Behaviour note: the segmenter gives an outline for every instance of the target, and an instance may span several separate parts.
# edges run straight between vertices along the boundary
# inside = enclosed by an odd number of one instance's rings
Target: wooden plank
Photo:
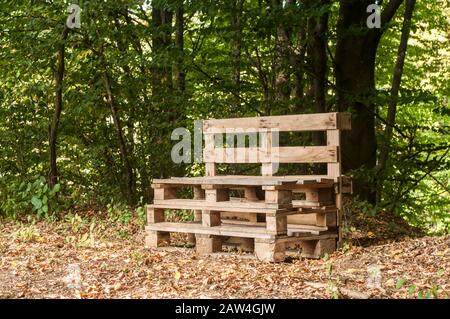
[[[220,252],[222,249],[222,238],[218,237],[219,236],[214,236],[202,234],[198,234],[197,236],[196,234],[196,250],[198,254],[207,254],[216,252]]]
[[[228,201],[229,199],[229,189],[224,188],[221,188],[217,189],[209,189],[205,190],[205,198],[207,202],[219,202]]]
[[[306,191],[305,192],[306,197],[306,201],[314,202],[327,203],[332,203],[334,200],[334,192],[333,188],[321,188],[317,189],[314,189]]]
[[[207,163],[264,163],[268,164],[279,163],[336,163],[338,160],[338,146],[310,146],[302,147],[295,146],[291,147],[277,147],[272,148],[272,153],[268,154],[263,148],[217,148],[210,150],[205,149],[204,156],[204,161]]]
[[[162,209],[154,208],[148,205],[147,208],[147,223],[151,224],[156,223],[164,222],[165,218],[164,210]]]
[[[260,148],[262,153],[266,156],[270,156],[271,153],[272,155],[272,148],[274,140],[279,143],[279,137],[278,135],[278,140],[276,136],[274,136],[274,133],[268,131],[268,130],[264,130],[260,132]],[[261,175],[264,176],[271,176],[275,175],[277,170],[279,166],[279,164],[275,164],[271,162],[267,162],[269,163],[262,163],[261,170]],[[277,158],[277,163],[279,163],[278,159]],[[277,134],[279,134],[278,131]]]
[[[301,214],[322,213],[337,212],[337,207],[333,205],[324,205],[326,206],[307,207],[298,207],[298,210],[300,214]],[[297,209],[296,205],[293,205],[295,209],[296,207]]]
[[[307,233],[317,235],[319,235],[324,232],[328,231],[328,227],[326,226],[306,225],[299,225],[289,224],[288,227],[288,236],[295,236],[298,234],[302,234]]]
[[[244,190],[244,196],[247,201],[257,201],[259,200],[257,195],[256,192],[256,188],[252,187],[245,187]]]
[[[257,213],[248,213],[228,212],[221,212],[222,222],[223,224],[223,220],[241,221],[256,222],[257,220]]]
[[[341,115],[338,113],[317,113],[315,114],[302,114],[279,116],[255,117],[239,118],[203,120],[203,131],[205,134],[220,133],[240,133],[244,130],[251,132],[257,131],[260,129],[277,129],[280,131],[322,131],[334,129],[349,129],[349,115]]]
[[[269,233],[277,235],[282,235],[287,233],[287,220],[286,216],[267,216],[266,219],[266,228],[268,232]]]
[[[269,204],[275,203],[276,204],[291,204],[292,202],[292,191],[286,190],[277,190],[273,191],[269,190],[265,190],[265,202]]]
[[[214,227],[204,227],[197,223],[171,223],[165,222],[163,223],[153,224],[146,227],[147,230],[154,230],[166,232],[171,232],[190,233],[211,235],[220,236],[245,237],[246,238],[265,238],[269,239],[274,238],[274,235],[267,233],[265,227],[253,226],[226,225],[222,225]],[[158,225],[157,227],[154,225]]]
[[[338,160],[336,162],[327,164],[327,175],[331,176],[335,178],[339,177],[341,175],[340,150],[339,148],[337,155],[336,153],[336,155]],[[340,131],[338,130],[328,130],[327,133],[327,145],[330,147],[335,146],[339,146],[341,145],[340,140]]]
[[[153,182],[152,187],[161,187],[159,186],[167,187],[166,185],[182,187],[186,185],[190,186],[193,185],[208,185],[221,184],[229,186],[230,185],[263,186],[279,185],[296,183],[300,185],[311,185],[319,183],[333,183],[337,181],[337,178],[336,180],[326,175],[302,175],[280,176],[259,176],[237,175],[226,175],[222,176],[187,177],[175,177],[168,179],[154,179]]]
[[[205,135],[205,146],[204,151],[213,150],[214,150],[215,146],[215,140],[214,135],[213,135],[207,134],[209,135]],[[205,163],[205,175],[208,176],[215,176],[217,172],[216,165],[215,163]]]
[[[203,211],[202,214],[202,225],[205,227],[210,227],[219,226],[221,223],[221,217],[219,212],[207,211]]]
[[[305,226],[309,225],[333,227],[337,227],[337,211],[333,212],[319,213],[297,214],[287,216],[288,225],[305,225]],[[326,220],[326,224],[322,224],[325,222]],[[323,220],[325,217],[325,221]]]
[[[154,199],[159,200],[169,199],[173,199],[177,197],[176,194],[176,188],[164,187],[162,188],[158,188],[154,189]]]
[[[334,203],[330,202],[319,202],[315,201],[299,200],[293,200],[292,203],[293,207],[297,207],[299,208],[306,207],[304,208],[313,207],[315,208],[325,206],[330,206]]]
[[[293,208],[291,204],[287,204],[265,203],[264,201],[254,202],[235,201],[213,202],[208,202],[204,200],[182,199],[173,199],[169,200],[155,200],[153,205],[149,206],[155,208],[178,209],[196,210],[201,209],[217,211],[242,212],[245,213],[276,213],[280,210]]]
[[[255,239],[255,244],[254,249],[256,257],[260,260],[266,262],[283,262],[285,258],[285,244],[282,242],[274,240],[275,241],[267,241]]]
[[[198,223],[191,222],[189,223],[182,223],[164,222],[146,226],[146,231],[156,231],[168,233],[191,233],[209,235],[219,236],[252,238],[271,239],[289,237],[292,241],[294,237],[301,238],[303,237],[308,238],[318,238],[313,236],[328,235],[334,235],[318,229],[310,229],[304,228],[302,229],[296,226],[292,229],[290,224],[287,231],[296,235],[292,236],[276,236],[267,232],[266,228],[263,226],[252,226],[248,225],[244,226],[229,224],[223,224],[219,226],[211,227],[205,227]],[[312,234],[317,232],[319,235]]]
[[[147,231],[147,233],[145,237],[145,247],[148,248],[157,248],[163,246],[169,245],[170,243],[170,233],[168,232],[152,231]]]

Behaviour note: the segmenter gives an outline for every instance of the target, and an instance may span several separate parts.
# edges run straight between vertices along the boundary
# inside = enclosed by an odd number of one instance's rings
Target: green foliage
[[[288,26],[292,53],[301,50],[299,29],[305,20],[328,12],[330,16],[329,38],[327,111],[336,111],[335,73],[333,68],[336,45],[339,2],[334,0],[331,5],[307,7],[306,2],[298,1],[297,5],[271,7],[268,2],[252,0],[243,2],[240,33],[232,25],[233,8],[230,1],[184,1],[184,49],[181,53],[175,46],[175,25],[156,25],[152,20],[151,4],[142,6],[143,1],[77,1],[82,10],[80,29],[70,31],[65,46],[65,73],[63,87],[63,106],[57,144],[58,168],[62,189],[49,190],[43,180],[35,181],[35,176],[46,176],[49,169],[48,128],[54,112],[54,73],[56,65],[55,54],[67,15],[66,1],[7,1],[0,4],[0,184],[0,214],[14,218],[19,212],[32,213],[44,217],[57,208],[55,194],[59,192],[59,205],[70,208],[107,206],[112,219],[126,224],[135,212],[141,220],[145,219],[144,204],[151,202],[150,190],[151,179],[172,176],[199,176],[205,172],[202,164],[176,165],[170,159],[172,129],[185,126],[191,131],[197,119],[315,112],[314,100],[311,94],[310,82],[312,78],[308,56],[300,68],[290,63],[287,67],[292,88],[299,70],[303,93],[300,99],[292,95],[288,101],[276,100],[277,26]],[[384,182],[382,208],[396,212],[413,224],[435,233],[450,233],[450,156],[447,151],[450,147],[450,53],[448,35],[450,8],[447,0],[417,1],[398,106],[397,120]],[[372,97],[378,119],[376,126],[378,143],[382,144],[390,88],[402,21],[401,8],[380,41],[375,66],[376,93]],[[105,72],[110,79],[113,97],[122,128],[133,178],[131,184],[127,182],[123,155],[119,147],[117,127],[107,100],[104,79]],[[239,64],[241,79],[239,88],[233,81],[233,42],[239,35],[241,39],[241,51]],[[184,89],[177,88],[175,74],[177,61],[181,61],[186,78]],[[220,167],[218,171],[251,174],[258,172],[258,166],[248,168]],[[362,169],[354,174],[375,185],[376,172]],[[168,10],[175,9],[179,1],[157,1],[152,5]],[[311,173],[311,168],[284,167],[282,173]],[[372,216],[380,207],[365,205],[359,208]],[[183,212],[173,218],[191,220],[192,214]],[[168,44],[158,46],[157,35],[170,40]],[[132,189],[132,206],[127,204],[127,187]],[[311,136],[291,139],[300,142],[311,141]]]
[[[49,217],[49,211],[50,207],[55,208],[57,207],[56,199],[56,195],[61,189],[60,184],[56,184],[52,189],[49,188],[44,177],[41,176],[34,181],[29,183],[23,182],[18,185],[13,182],[6,190],[5,197],[0,205],[0,210],[8,217],[16,218],[17,213],[28,211],[32,211],[40,218],[45,218]]]

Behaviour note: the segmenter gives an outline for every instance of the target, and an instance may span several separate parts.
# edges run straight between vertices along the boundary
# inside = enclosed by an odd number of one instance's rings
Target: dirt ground
[[[450,236],[438,237],[424,237],[417,230],[411,229],[400,222],[378,216],[348,228],[347,244],[339,251],[320,260],[303,260],[294,252],[285,263],[272,264],[260,262],[250,255],[236,251],[206,256],[197,256],[194,250],[186,247],[174,247],[156,250],[143,249],[143,226],[135,219],[122,223],[92,213],[84,215],[73,215],[63,221],[10,221],[0,220],[0,299],[5,298],[448,298],[450,294]],[[175,243],[182,244],[181,237]]]

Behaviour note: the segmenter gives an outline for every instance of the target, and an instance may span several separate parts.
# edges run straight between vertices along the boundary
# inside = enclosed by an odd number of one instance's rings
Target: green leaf
[[[39,197],[33,196],[31,200],[31,202],[36,210],[40,209],[42,206],[42,201],[38,198]]]
[[[402,278],[399,278],[397,281],[396,285],[396,289],[400,289],[406,282],[406,280]]]
[[[42,202],[45,206],[47,204],[48,200],[48,199],[47,195],[44,195],[42,199]]]
[[[55,185],[52,191],[54,192],[52,193],[56,193],[59,192],[61,187],[59,183]]]
[[[408,295],[411,295],[409,296],[413,295],[416,289],[416,285],[412,284],[411,284],[408,289]]]
[[[45,206],[41,206],[43,207],[41,208],[44,213],[48,213],[48,205],[43,205]]]

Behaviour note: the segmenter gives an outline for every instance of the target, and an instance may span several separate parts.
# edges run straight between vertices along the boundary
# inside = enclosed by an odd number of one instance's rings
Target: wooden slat
[[[217,148],[210,150],[205,149],[204,156],[204,161],[207,163],[275,163],[336,163],[338,160],[338,146],[309,146],[305,147],[284,147],[272,148],[272,154],[267,154],[265,150],[261,148]]]
[[[298,178],[296,177],[291,178],[281,177],[250,176],[249,176],[230,175],[228,176],[200,177],[185,177],[166,179],[156,179],[152,181],[154,185],[162,184],[179,185],[213,185],[215,184],[230,185],[261,186],[266,185],[273,185],[294,184],[298,182]]]
[[[262,202],[239,202],[235,201],[223,202],[207,202],[203,200],[179,199],[172,199],[161,201],[155,200],[153,205],[150,206],[154,208],[176,209],[197,210],[201,209],[215,211],[241,212],[246,213],[264,213],[269,214],[282,213],[278,210],[288,210],[294,212],[291,208],[292,204],[274,204]]]
[[[184,223],[162,222],[164,223],[153,224],[146,226],[146,231],[157,231],[170,232],[187,233],[204,234],[220,236],[230,236],[250,238],[273,239],[280,237],[273,234],[268,233],[264,225],[258,226],[249,225],[241,226],[242,225],[225,224],[213,227],[205,227],[198,223]],[[293,237],[305,237],[313,235],[333,235],[327,233],[326,227],[289,225],[288,232],[292,234]],[[284,240],[288,241],[290,239],[286,237]],[[312,239],[316,239],[314,236]]]
[[[213,150],[214,150],[215,146],[215,144],[214,135],[205,135],[205,146],[204,151]],[[216,174],[216,164],[214,163],[206,163],[205,166],[205,175],[208,176],[215,176]]]
[[[333,205],[323,206],[311,207],[306,207],[304,206],[300,207],[296,205],[298,203],[296,202],[293,203],[294,208],[298,208],[299,213],[303,214],[320,213],[324,213],[335,212],[337,211],[337,207]]]
[[[213,119],[203,121],[203,130],[205,134],[224,133],[242,133],[242,130],[248,130],[248,132],[257,131],[260,129],[277,129],[280,131],[321,131],[337,129],[349,129],[351,125],[349,115],[337,113],[320,113],[316,114],[303,114],[279,116],[257,117],[222,119]]]
[[[251,238],[259,238],[270,239],[275,237],[274,235],[270,234],[266,231],[265,227],[254,226],[224,225],[213,227],[205,227],[198,223],[175,223],[163,222],[165,223],[152,224],[147,226],[145,230],[155,231],[153,230],[168,232],[193,233],[198,234],[204,234],[220,236],[231,236]]]
[[[337,156],[338,160],[332,163],[328,163],[327,166],[327,175],[331,176],[335,178],[339,177],[341,175],[341,171],[340,154],[340,150],[338,150]],[[327,133],[327,144],[329,147],[334,146],[339,146],[340,144],[340,131],[338,130],[328,130]]]

